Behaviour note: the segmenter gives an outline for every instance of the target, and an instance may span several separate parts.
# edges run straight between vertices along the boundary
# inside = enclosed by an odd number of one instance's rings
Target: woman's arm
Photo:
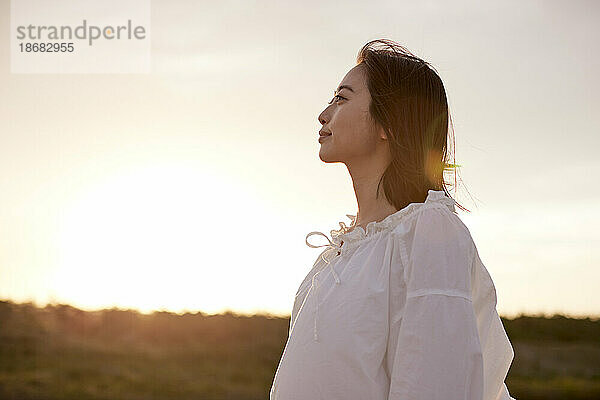
[[[389,400],[483,400],[483,358],[471,296],[471,269],[473,257],[472,239],[459,223],[456,216],[442,209],[430,208],[422,211],[415,223],[414,235],[398,234],[396,243],[403,254],[403,273],[406,286],[406,300],[402,310],[392,310],[387,364],[390,376]]]

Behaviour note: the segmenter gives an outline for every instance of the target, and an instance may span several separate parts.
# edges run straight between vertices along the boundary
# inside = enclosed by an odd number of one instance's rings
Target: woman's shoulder
[[[469,229],[457,213],[444,205],[436,204],[420,207],[412,214],[409,217],[399,221],[392,231],[394,238],[404,244],[408,248],[412,248],[415,240],[422,242],[426,242],[428,247],[432,248],[445,246],[449,243],[465,249],[471,257],[474,253],[475,244]]]
[[[459,230],[462,234],[470,236],[470,231],[453,207],[452,210],[445,205],[438,203],[425,203],[414,209],[415,210],[404,218],[397,220],[395,225],[391,231],[396,235],[403,235],[412,232],[424,224],[431,224],[441,229],[452,227]]]

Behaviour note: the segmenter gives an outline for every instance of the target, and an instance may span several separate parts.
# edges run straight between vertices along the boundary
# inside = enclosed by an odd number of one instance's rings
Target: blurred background
[[[365,42],[384,37],[400,43],[435,67],[446,86],[455,137],[455,162],[461,166],[453,197],[471,212],[459,211],[498,290],[497,307],[516,351],[506,384],[515,398],[600,398],[600,268],[600,189],[592,180],[600,174],[598,113],[591,111],[600,105],[598,40],[600,4],[594,1],[473,2],[343,1],[151,1],[151,74],[10,74],[10,3],[1,0],[0,21],[0,163],[0,393],[3,398],[204,398],[266,399],[287,335],[289,315],[297,288],[320,252],[305,245],[306,233],[335,229],[358,209],[346,166],[320,162],[317,119]]]

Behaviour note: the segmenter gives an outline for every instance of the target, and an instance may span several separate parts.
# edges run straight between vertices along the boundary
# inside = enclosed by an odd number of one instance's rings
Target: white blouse
[[[360,225],[349,231],[342,221],[340,230],[332,230],[329,245],[315,246],[308,243],[308,237],[322,232],[309,232],[305,242],[312,247],[326,247],[298,288],[291,315],[289,335],[270,390],[270,400],[359,400],[512,400],[504,381],[514,356],[514,352],[496,309],[496,291],[490,275],[481,260],[469,231],[455,211],[453,200],[440,191],[429,190],[425,203],[413,203],[379,221],[370,222],[364,230]],[[357,217],[349,215],[354,226]]]

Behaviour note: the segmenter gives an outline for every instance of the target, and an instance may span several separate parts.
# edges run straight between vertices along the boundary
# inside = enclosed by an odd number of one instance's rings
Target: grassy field
[[[219,315],[156,313],[146,315],[130,310],[111,309],[88,313],[66,305],[54,305],[38,308],[30,303],[18,304],[0,300],[0,399],[204,399],[268,399],[269,389],[288,334],[289,319],[258,315],[247,317],[228,313]],[[515,350],[515,357],[506,382],[512,396],[519,400],[552,399],[600,399],[600,321],[567,318],[563,316],[548,318],[522,316],[512,320],[502,319]]]

